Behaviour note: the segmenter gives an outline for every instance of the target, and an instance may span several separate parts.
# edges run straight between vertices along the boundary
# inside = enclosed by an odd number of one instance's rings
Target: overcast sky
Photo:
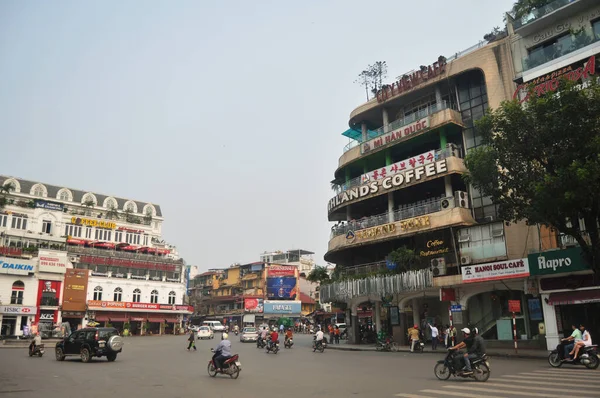
[[[316,1],[40,1],[5,0],[0,2],[0,123],[3,160],[0,174],[161,204],[164,217],[164,238],[176,245],[187,262],[203,269],[259,260],[260,252],[301,248],[314,251],[317,262],[323,264],[331,225],[327,220],[327,202],[333,195],[329,185],[346,141],[340,134],[347,129],[349,112],[365,100],[364,90],[352,82],[367,64],[387,60],[390,78],[476,44],[484,35],[502,23],[503,13],[511,8],[512,0],[349,1]]]

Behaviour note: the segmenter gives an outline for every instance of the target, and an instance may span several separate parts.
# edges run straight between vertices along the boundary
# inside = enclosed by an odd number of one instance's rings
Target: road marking
[[[560,393],[558,392],[569,393],[573,393],[573,390],[567,389],[550,388],[527,386],[516,385],[512,384],[494,383],[486,382],[484,386],[506,387],[511,388],[515,388],[528,390],[545,391],[550,391]],[[600,395],[600,391],[585,391],[586,394],[596,395]],[[548,384],[546,383],[535,383],[538,384]],[[561,385],[564,387],[564,383]]]
[[[565,382],[557,382],[555,383],[546,381],[546,379],[542,380],[537,380],[528,377],[524,377],[525,380],[511,379],[513,378],[509,375],[507,376],[503,376],[498,378],[494,378],[494,381],[499,380],[505,382],[517,383],[530,384],[536,384],[551,385],[563,387],[565,386]],[[585,382],[588,384],[592,384],[595,388],[597,383],[600,388],[600,380],[596,383]]]
[[[411,394],[400,393],[394,395],[395,397],[414,398],[433,398],[435,397],[421,395]]]
[[[544,382],[548,380],[553,380],[550,376],[538,375],[536,376],[538,377],[530,376],[509,375],[506,375],[502,377],[504,377],[520,379],[530,380],[534,380],[542,382]],[[595,383],[595,382],[591,380],[580,380],[578,379],[574,381],[596,384]],[[571,381],[571,378],[567,379]]]
[[[560,398],[564,398],[565,396],[564,394],[556,395],[545,393],[538,393],[518,391],[511,391],[503,389],[502,390],[496,389],[489,389],[480,387],[468,386],[457,386],[449,385],[444,388],[459,389],[471,391],[478,391],[486,393],[499,393],[513,395],[529,396],[533,397]],[[593,398],[581,396],[577,394],[577,398]],[[490,397],[487,394],[486,397]]]
[[[560,370],[537,370],[534,372],[538,373],[542,373],[555,375],[559,374],[573,376],[597,376],[598,372],[594,372],[593,370],[580,371],[576,371],[570,370],[563,371],[559,369]]]
[[[521,375],[544,377],[550,378],[554,376],[558,376],[554,373],[538,372],[527,373],[529,372],[525,372],[523,373],[518,373]],[[569,380],[573,379],[585,381],[583,380],[598,380],[598,376],[596,375],[583,376],[577,375],[573,375],[569,374],[568,376]]]
[[[567,369],[563,367],[559,368],[551,368],[541,369],[537,371],[548,371],[562,373],[590,373],[594,371],[595,370],[585,368],[573,369],[574,368],[568,369]]]
[[[429,393],[440,394],[443,396],[456,396],[468,398],[481,398],[481,394],[470,394],[461,392],[457,392],[441,390],[437,390],[425,389],[426,390],[422,390],[419,392]],[[486,398],[506,398],[504,397],[498,396],[486,395]]]

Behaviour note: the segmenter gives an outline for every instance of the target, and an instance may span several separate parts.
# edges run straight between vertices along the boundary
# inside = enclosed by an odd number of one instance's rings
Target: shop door
[[[2,336],[11,336],[15,334],[16,332],[16,317],[10,317],[4,316],[2,320],[1,333]]]
[[[572,333],[571,325],[576,323],[576,326],[583,324],[591,334],[593,343],[599,341],[600,337],[600,319],[597,317],[600,312],[600,303],[591,303],[587,304],[560,305],[563,334],[566,337]]]

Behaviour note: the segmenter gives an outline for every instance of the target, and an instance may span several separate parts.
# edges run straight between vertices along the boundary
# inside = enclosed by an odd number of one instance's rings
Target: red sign
[[[169,305],[150,303],[124,302],[109,301],[89,300],[87,304],[89,308],[100,308],[107,309],[111,308],[122,309],[129,309],[156,310],[181,311],[186,311],[193,312],[194,310],[192,306],[180,305]]]
[[[456,294],[454,289],[452,288],[441,288],[440,291],[440,301],[456,301]]]
[[[264,303],[263,299],[255,298],[244,298],[244,308],[245,312],[252,313],[263,313],[264,311]]]
[[[404,75],[400,80],[382,89],[377,92],[377,98],[378,102],[383,102],[390,98],[410,90],[431,79],[445,73],[446,67],[446,60],[441,57],[438,61],[428,66],[409,74]]]
[[[509,313],[510,312],[520,313],[521,311],[521,304],[520,300],[508,300]]]
[[[118,266],[135,268],[152,269],[174,272],[178,271],[176,265],[161,264],[152,262],[142,261],[136,261],[127,259],[123,259],[107,257],[85,256],[81,256],[80,261],[87,264],[96,264]]]
[[[539,77],[529,82],[519,85],[513,95],[513,99],[518,99],[520,93],[522,92],[527,95],[520,102],[524,102],[529,100],[529,94],[527,93],[530,87],[533,86],[533,91],[538,97],[549,92],[553,92],[557,90],[559,86],[561,78],[565,78],[571,81],[576,82],[583,79],[587,79],[590,75],[594,75],[596,72],[596,55],[592,56],[578,68],[576,64],[568,66]]]
[[[291,276],[295,276],[295,273],[297,268],[294,266],[271,265],[268,269],[268,276],[270,277]]]

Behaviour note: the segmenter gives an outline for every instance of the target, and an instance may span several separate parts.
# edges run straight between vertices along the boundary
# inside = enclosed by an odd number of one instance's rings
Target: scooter
[[[390,337],[385,339],[385,340],[378,340],[376,344],[376,350],[379,351],[397,352],[399,348],[396,342],[391,341]]]
[[[448,349],[448,353],[445,359],[437,361],[437,363],[434,368],[435,376],[440,380],[446,380],[451,376],[466,378],[471,378],[481,382],[484,382],[488,380],[490,376],[490,365],[485,354],[481,357],[477,358],[471,360],[472,373],[468,374],[463,372],[462,368],[464,364],[464,359],[462,355],[453,350]]]
[[[214,377],[218,374],[224,374],[228,375],[233,379],[237,379],[241,370],[241,364],[239,360],[239,356],[240,355],[236,354],[229,358],[225,360],[223,364],[223,368],[219,371],[215,368],[214,360],[219,354],[220,356],[220,351],[216,351],[216,353],[214,349],[210,349],[214,354],[211,360],[209,361],[207,369],[209,376]]]
[[[279,350],[279,342],[278,340],[273,342],[268,342],[266,346],[266,352],[267,354],[271,352],[272,352],[275,354],[277,354]]]
[[[290,348],[292,347],[294,343],[293,342],[293,338],[288,338],[290,339],[286,339],[284,343],[284,347],[286,348]]]
[[[314,352],[318,350],[319,352],[323,353],[326,347],[327,347],[327,343],[325,338],[319,342],[316,341],[316,337],[317,336],[313,337],[313,345],[312,347]]]
[[[585,346],[580,348],[578,356],[575,360],[564,360],[564,347],[567,342],[562,342],[549,354],[548,361],[551,366],[557,368],[562,366],[563,364],[582,365],[590,369],[596,369],[600,366],[600,362],[597,351],[597,345]]]
[[[42,357],[45,351],[44,348],[44,344],[42,344],[35,346],[32,342],[29,347],[29,357],[36,356]]]

